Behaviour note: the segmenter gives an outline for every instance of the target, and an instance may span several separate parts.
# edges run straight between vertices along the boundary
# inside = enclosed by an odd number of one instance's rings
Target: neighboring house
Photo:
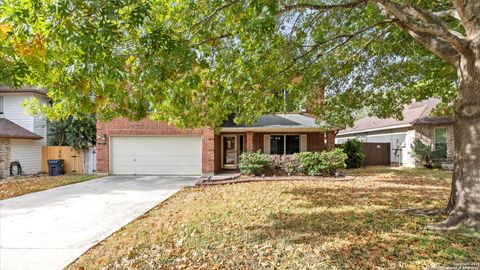
[[[414,167],[419,165],[412,156],[412,145],[415,139],[419,139],[425,144],[432,145],[433,149],[437,149],[445,161],[449,162],[453,161],[453,119],[448,117],[435,117],[431,116],[431,112],[440,101],[432,98],[424,101],[416,102],[404,108],[403,115],[403,120],[397,120],[392,118],[382,119],[375,117],[368,117],[357,120],[352,128],[348,128],[339,132],[336,137],[336,143],[341,144],[349,139],[356,138],[364,142],[373,143],[390,143],[390,160],[392,165],[399,165],[409,167]]]
[[[247,151],[255,151],[259,150],[267,154],[291,154],[303,151],[314,151],[329,150],[334,148],[336,130],[324,132],[320,129],[326,125],[323,121],[318,123],[315,119],[307,114],[298,113],[284,114],[264,115],[252,126],[235,125],[231,119],[226,120],[217,135],[212,128],[190,129],[179,129],[162,122],[157,122],[147,119],[136,122],[129,121],[125,119],[116,119],[110,122],[97,122],[97,172],[112,174],[154,174],[177,175],[212,175],[223,169],[236,168],[240,153]]]
[[[42,156],[42,146],[46,144],[46,119],[25,114],[22,104],[25,100],[33,97],[38,99],[40,103],[47,102],[46,91],[32,88],[24,88],[13,90],[0,86],[0,177],[5,177],[10,175],[10,163],[13,161],[19,161],[24,173],[28,174],[41,172]]]

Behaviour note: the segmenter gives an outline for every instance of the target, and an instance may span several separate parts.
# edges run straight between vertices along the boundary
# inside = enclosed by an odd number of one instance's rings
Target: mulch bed
[[[216,179],[200,178],[195,184],[196,186],[209,185],[220,185],[241,183],[256,182],[279,181],[327,181],[338,182],[351,181],[355,180],[355,177],[351,176],[334,177],[316,176],[271,176],[261,177],[255,176],[241,175],[234,177],[228,177],[224,179]]]

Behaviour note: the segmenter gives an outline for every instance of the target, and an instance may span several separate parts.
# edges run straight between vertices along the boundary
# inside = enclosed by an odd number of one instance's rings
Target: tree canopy
[[[149,110],[153,119],[167,121],[180,127],[219,126],[228,115],[236,113],[236,121],[250,123],[263,113],[282,110],[283,96],[287,92],[289,102],[297,111],[320,93],[325,95],[324,104],[313,109],[332,124],[341,126],[353,123],[356,111],[367,108],[370,113],[383,117],[398,116],[402,106],[414,99],[439,98],[447,105],[456,97],[456,73],[451,65],[428,51],[397,26],[399,19],[383,14],[377,3],[366,1],[312,1],[312,5],[294,1],[238,1],[234,0],[180,1],[145,0],[141,1],[102,1],[60,0],[32,1],[0,0],[0,65],[5,67],[0,72],[0,83],[15,87],[30,85],[48,88],[53,107],[40,107],[49,118],[56,119],[83,113],[96,113],[100,119],[111,119],[120,116],[138,120],[145,117]],[[418,1],[419,6],[435,11],[449,9],[452,5],[448,0]],[[461,31],[456,19],[447,19],[450,26]],[[318,12],[322,4],[328,4],[330,8]]]

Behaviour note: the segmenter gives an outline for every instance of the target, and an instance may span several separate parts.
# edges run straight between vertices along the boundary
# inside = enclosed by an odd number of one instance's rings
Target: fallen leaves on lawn
[[[95,175],[63,175],[54,177],[46,176],[34,176],[24,177],[10,178],[6,180],[0,180],[0,200],[18,196],[34,192],[48,189],[56,187],[80,182],[92,179],[99,177]]]
[[[308,269],[422,269],[429,266],[448,265],[453,262],[480,261],[480,237],[465,228],[450,232],[436,232],[425,230],[425,225],[445,218],[440,214],[422,215],[398,209],[412,209],[432,211],[443,208],[449,196],[449,173],[441,171],[415,170],[384,168],[374,168],[352,171],[358,178],[351,182],[321,182],[303,181],[252,183],[184,189],[172,198],[125,227],[82,256],[68,269]]]

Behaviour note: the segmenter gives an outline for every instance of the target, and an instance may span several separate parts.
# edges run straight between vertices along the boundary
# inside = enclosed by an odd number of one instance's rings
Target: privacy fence
[[[96,169],[96,158],[96,154],[95,147],[91,147],[88,149],[78,150],[78,151],[69,146],[44,146],[42,149],[42,172],[48,173],[48,166],[47,161],[53,159],[64,159],[64,168],[66,174],[72,173],[81,174],[90,174],[95,173]]]

